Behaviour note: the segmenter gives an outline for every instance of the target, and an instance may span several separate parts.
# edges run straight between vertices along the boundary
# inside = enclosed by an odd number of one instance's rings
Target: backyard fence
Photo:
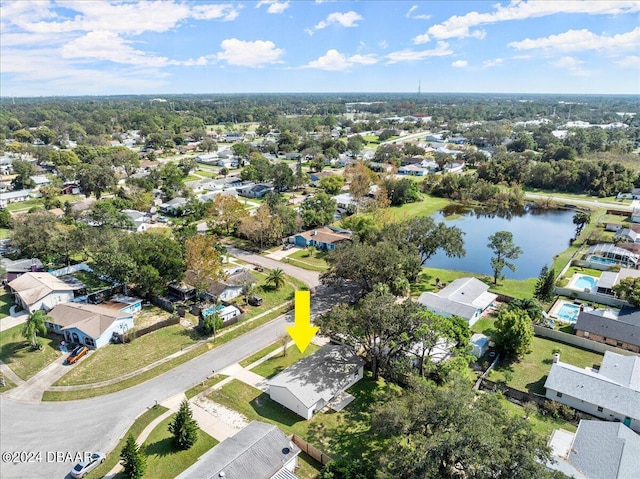
[[[83,263],[76,264],[66,267],[60,269],[48,271],[52,275],[58,277],[78,272],[79,271],[83,271],[92,272],[93,270],[87,265]]]
[[[175,309],[172,302],[168,299],[163,297],[157,296],[151,296],[150,298],[150,302],[156,306],[168,312],[173,313],[174,313]]]
[[[619,298],[602,294],[597,294],[565,287],[558,287],[554,287],[554,292],[556,295],[569,297],[606,305],[621,308],[625,306],[629,306],[629,303]]]
[[[528,402],[532,402],[543,408],[548,400],[543,396],[532,394],[516,389],[510,387],[503,383],[497,383],[485,378],[480,380],[479,389],[493,392],[498,391],[502,392],[506,398],[513,402],[518,403],[522,405]]]
[[[135,330],[135,336],[139,337],[160,329],[173,325],[180,324],[180,318],[176,316],[173,316],[167,319],[156,323],[144,328],[138,329],[140,330]]]
[[[605,344],[581,337],[559,331],[536,325],[534,325],[534,335],[571,345],[602,354],[608,351],[623,355],[638,356],[637,354],[617,347]]]
[[[315,460],[319,462],[324,466],[325,465],[332,460],[331,458],[315,447],[310,444],[306,441],[298,436],[294,434],[291,437],[292,442],[297,445],[300,449],[311,457]]]

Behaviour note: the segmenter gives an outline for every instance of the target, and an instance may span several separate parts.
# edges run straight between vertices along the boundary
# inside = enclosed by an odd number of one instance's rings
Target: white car
[[[84,478],[87,474],[105,461],[106,455],[101,452],[94,452],[87,460],[81,461],[75,465],[70,474],[74,478]]]

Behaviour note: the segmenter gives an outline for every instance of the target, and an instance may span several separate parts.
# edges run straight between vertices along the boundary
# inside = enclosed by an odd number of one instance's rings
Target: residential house
[[[334,409],[339,410],[354,398],[346,395],[346,390],[358,382],[363,376],[363,368],[365,361],[361,358],[347,346],[330,344],[324,346],[314,353],[302,359],[269,380],[269,394],[272,399],[304,418],[309,419],[315,414],[337,398]]]
[[[319,172],[315,172],[309,173],[309,176],[311,185],[317,187],[322,179],[328,177],[330,177],[336,175],[336,173],[329,171],[323,171]]]
[[[599,370],[588,368],[580,368],[560,361],[559,354],[555,354],[552,365],[544,386],[546,390],[546,397],[594,416],[606,420],[620,422],[634,430],[640,433],[640,357],[634,356],[626,356],[606,351]]]
[[[352,240],[352,232],[347,230],[331,226],[324,226],[319,228],[299,233],[288,238],[288,242],[303,247],[313,246],[322,250],[334,250],[339,243]]]
[[[580,311],[574,326],[576,336],[587,338],[602,343],[607,344],[631,351],[635,353],[640,353],[640,309],[627,307],[624,307],[617,313],[611,310],[604,310]]]
[[[79,186],[75,183],[65,183],[61,188],[61,194],[66,195],[76,195],[80,194],[80,190]]]
[[[214,165],[216,164],[219,158],[218,153],[216,152],[212,152],[210,153],[204,153],[200,154],[195,157],[195,161],[199,163]]]
[[[35,175],[37,176],[31,176],[31,180],[33,180],[35,184],[35,189],[37,189],[41,187],[50,185],[51,184],[51,180],[45,176]]]
[[[549,441],[554,461],[546,464],[551,469],[556,470],[576,479],[637,479],[640,471],[640,436],[621,423],[616,423],[591,420],[581,420],[576,433],[571,433],[565,430],[555,430]]]
[[[238,194],[241,196],[251,198],[263,198],[267,194],[275,190],[272,186],[265,184],[255,184],[242,187],[237,189]]]
[[[53,215],[57,218],[61,218],[66,215],[65,214],[64,210],[60,208],[53,208],[49,210],[47,210],[49,213]]]
[[[47,315],[52,318],[50,322],[46,322],[46,326],[52,331],[63,335],[67,342],[82,344],[92,348],[99,348],[109,343],[114,334],[123,334],[133,327],[133,313],[120,311],[117,306],[113,307],[80,303],[63,303],[53,308]]]
[[[114,308],[123,313],[129,313],[134,314],[140,312],[142,308],[142,299],[135,297],[128,296],[123,294],[115,294],[106,302],[102,304],[109,307]]]
[[[234,435],[226,439],[205,453],[191,466],[175,478],[177,479],[298,479],[294,472],[298,466],[297,457],[301,451],[277,426],[257,421],[253,421]]]
[[[181,197],[177,197],[160,205],[160,209],[164,214],[177,215],[181,210],[181,209],[185,207],[188,201],[186,198]]]
[[[7,175],[12,173],[13,171],[12,164],[13,158],[12,158],[8,156],[0,156],[0,175]]]
[[[411,165],[401,166],[398,170],[398,174],[401,175],[420,176],[424,176],[430,173],[428,169],[418,165],[410,164]]]
[[[243,292],[244,288],[248,285],[256,282],[255,277],[244,269],[240,269],[228,274],[225,280],[210,280],[206,282],[206,288],[204,295],[212,299],[220,301],[230,301],[240,296]],[[186,271],[184,280],[186,284],[195,285],[197,278],[193,270]]]
[[[234,318],[238,317],[238,318],[242,315],[242,311],[236,307],[232,305],[222,306],[224,305],[219,305],[206,308],[202,310],[200,315],[199,326],[202,327],[202,320],[208,316],[215,313],[222,319],[223,324],[226,324]]]
[[[133,223],[132,230],[136,232],[143,232],[147,230],[149,226],[149,218],[146,213],[140,211],[127,209],[121,211],[126,214]]]
[[[27,189],[17,190],[0,193],[0,207],[3,208],[7,207],[11,203],[27,201],[31,196],[31,190]]]
[[[619,228],[613,238],[614,242],[619,242],[640,243],[640,224],[633,224],[626,228]]]
[[[585,255],[585,260],[598,265],[604,265],[609,266],[618,265],[622,267],[637,268],[640,260],[640,255],[632,252],[627,249],[616,246],[610,243],[601,243],[589,247]]]
[[[14,301],[29,313],[42,309],[47,311],[53,308],[59,304],[72,301],[74,297],[74,292],[85,286],[71,285],[66,283],[60,279],[46,272],[27,272],[7,284],[14,296]]]
[[[196,298],[196,288],[191,285],[182,282],[180,283],[173,283],[168,286],[168,296],[179,301],[185,301]]]
[[[8,258],[1,258],[0,263],[7,273],[4,279],[5,282],[10,282],[27,272],[39,272],[44,271],[43,263],[37,258],[12,260]]]
[[[625,278],[635,278],[640,277],[640,270],[627,268],[620,268],[620,271],[603,271],[601,275],[597,280],[596,285],[596,292],[599,294],[603,294],[611,296],[615,295],[613,288]]]
[[[219,158],[215,164],[220,167],[233,168],[238,168],[240,165],[240,161],[238,158],[234,157],[229,157],[225,158]]]
[[[475,278],[469,277],[455,279],[447,286],[436,293],[430,292],[423,292],[418,299],[418,303],[424,306],[430,311],[446,317],[457,316],[467,320],[470,326],[474,324],[497,298],[497,295],[489,292],[489,286],[483,282]]]
[[[630,217],[630,221],[634,223],[640,223],[640,208],[633,208],[632,213]]]

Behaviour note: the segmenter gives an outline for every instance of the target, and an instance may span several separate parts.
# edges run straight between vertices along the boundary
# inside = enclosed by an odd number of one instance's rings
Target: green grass
[[[125,344],[108,344],[100,348],[79,364],[70,372],[57,381],[55,385],[63,386],[89,384],[112,379],[137,370],[153,363],[171,354],[195,343],[199,337],[195,335],[193,330],[188,330],[180,325],[173,325],[150,333]]]
[[[155,419],[165,413],[168,409],[162,406],[158,405],[150,408],[135,420],[134,422],[127,432],[112,451],[108,454],[104,463],[98,467],[87,476],[87,479],[95,479],[103,477],[112,469],[117,465],[120,459],[120,453],[126,441],[127,436],[131,434],[137,439],[144,429]]]
[[[43,401],[66,401],[70,400],[91,398],[123,390],[137,385],[152,379],[193,359],[217,346],[224,344],[229,341],[276,318],[280,315],[289,310],[292,306],[287,305],[260,318],[250,323],[245,323],[234,330],[218,337],[215,344],[211,342],[203,343],[189,352],[163,363],[149,370],[122,381],[110,385],[94,388],[89,388],[72,391],[45,391],[43,395]]]
[[[100,280],[100,278],[95,274],[91,272],[85,271],[78,271],[72,275],[85,284],[89,293],[95,292],[112,286],[112,284],[108,282]]]
[[[272,352],[282,347],[280,342],[275,342],[250,356],[240,361],[239,366],[246,367],[257,361]]]
[[[441,210],[447,205],[451,204],[451,201],[447,199],[428,196],[423,194],[423,200],[418,202],[410,203],[396,207],[391,207],[390,210],[396,222],[412,218],[418,216],[426,216],[431,215]]]
[[[38,338],[42,346],[42,350],[32,350],[30,343],[23,337],[21,333],[23,325],[19,325],[0,333],[0,359],[11,368],[13,372],[21,378],[27,380],[52,362],[61,355],[58,348],[61,336],[53,335]]]
[[[419,276],[418,281],[411,285],[411,291],[412,295],[416,296],[425,291],[431,291],[436,292],[438,289],[435,281],[438,277],[441,283],[449,284],[453,280],[464,277],[475,277],[486,283],[490,286],[490,291],[501,294],[517,298],[528,298],[532,297],[534,291],[537,278],[531,278],[524,280],[505,279],[499,281],[497,285],[493,285],[493,278],[485,275],[481,275],[474,273],[440,269],[434,268],[423,268],[423,272]]]
[[[536,412],[527,419],[534,431],[546,438],[549,438],[554,430],[562,428],[570,432],[575,432],[577,428],[571,423],[561,419],[556,419],[548,415],[543,415],[538,412]],[[505,399],[500,401],[504,408],[514,416],[524,418],[525,416],[524,408]]]
[[[11,233],[12,230],[11,230],[7,228],[0,228],[0,240],[7,239],[10,237]]]
[[[173,415],[161,422],[155,427],[141,448],[146,456],[147,460],[147,467],[145,473],[146,477],[157,479],[169,479],[174,478],[197,461],[200,456],[219,443],[218,441],[200,429],[198,432],[198,438],[195,444],[189,450],[177,450],[173,444],[173,438],[167,429],[170,422],[175,415]]]
[[[316,251],[314,248],[310,248],[298,251],[297,251],[287,256],[287,259],[292,260],[290,259],[299,260],[295,263],[303,263],[305,266],[310,267],[308,266],[314,267],[321,271],[327,269],[326,254],[325,252]]]
[[[301,437],[333,458],[375,457],[380,445],[380,441],[372,438],[370,409],[375,404],[383,401],[385,391],[396,386],[385,384],[384,380],[373,381],[370,376],[366,377],[347,391],[357,399],[341,412],[317,413],[311,420],[306,420],[275,402],[265,393],[237,380],[232,381],[220,389],[211,393],[208,397],[216,402],[241,413],[250,420],[259,420],[276,425],[287,434],[293,433]]]
[[[252,369],[253,372],[266,378],[271,378],[301,359],[308,356],[318,350],[320,347],[310,343],[303,353],[301,353],[295,344],[287,348],[287,355],[278,354],[268,359]]]
[[[482,317],[475,323],[470,328],[473,333],[481,333],[489,337],[495,336],[495,331],[494,325],[495,319],[492,317]]]
[[[0,318],[6,317],[10,315],[10,309],[13,304],[11,294],[9,293],[5,293],[0,296]]]
[[[298,260],[293,258],[285,257],[281,261],[285,263],[290,264],[297,267],[311,271],[321,272],[326,270],[328,266],[320,266],[307,263],[309,262]]]
[[[37,208],[44,209],[44,202],[40,199],[31,199],[21,202],[17,202],[6,205],[6,210],[12,213],[21,212],[25,212],[33,208]]]
[[[295,292],[297,288],[291,281],[291,277],[286,277],[287,282],[284,287],[279,290],[275,290],[272,286],[266,284],[267,273],[251,272],[258,279],[255,289],[254,294],[262,298],[264,302],[259,306],[252,306],[244,304],[244,297],[240,296],[232,301],[238,304],[245,310],[245,319],[249,319],[268,310],[293,300]]]
[[[304,452],[301,452],[298,456],[298,468],[294,473],[301,479],[316,479],[318,476],[322,468],[322,465]]]
[[[199,394],[205,391],[211,387],[227,378],[228,376],[221,374],[216,374],[215,376],[211,377],[200,383],[185,391],[185,396],[190,399]]]
[[[501,382],[509,378],[507,383],[510,387],[531,393],[545,394],[544,385],[551,366],[554,350],[560,350],[560,360],[580,368],[597,366],[601,363],[603,355],[539,337],[534,337],[531,353],[527,354],[520,362],[501,362],[489,375],[490,381]]]

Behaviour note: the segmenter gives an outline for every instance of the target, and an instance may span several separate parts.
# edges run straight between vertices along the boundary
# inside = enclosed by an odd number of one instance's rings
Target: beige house
[[[58,278],[46,272],[27,272],[9,283],[8,284],[14,297],[15,302],[29,313],[42,309],[48,311],[60,304],[72,301],[74,297],[74,291],[80,287],[69,285]]]

